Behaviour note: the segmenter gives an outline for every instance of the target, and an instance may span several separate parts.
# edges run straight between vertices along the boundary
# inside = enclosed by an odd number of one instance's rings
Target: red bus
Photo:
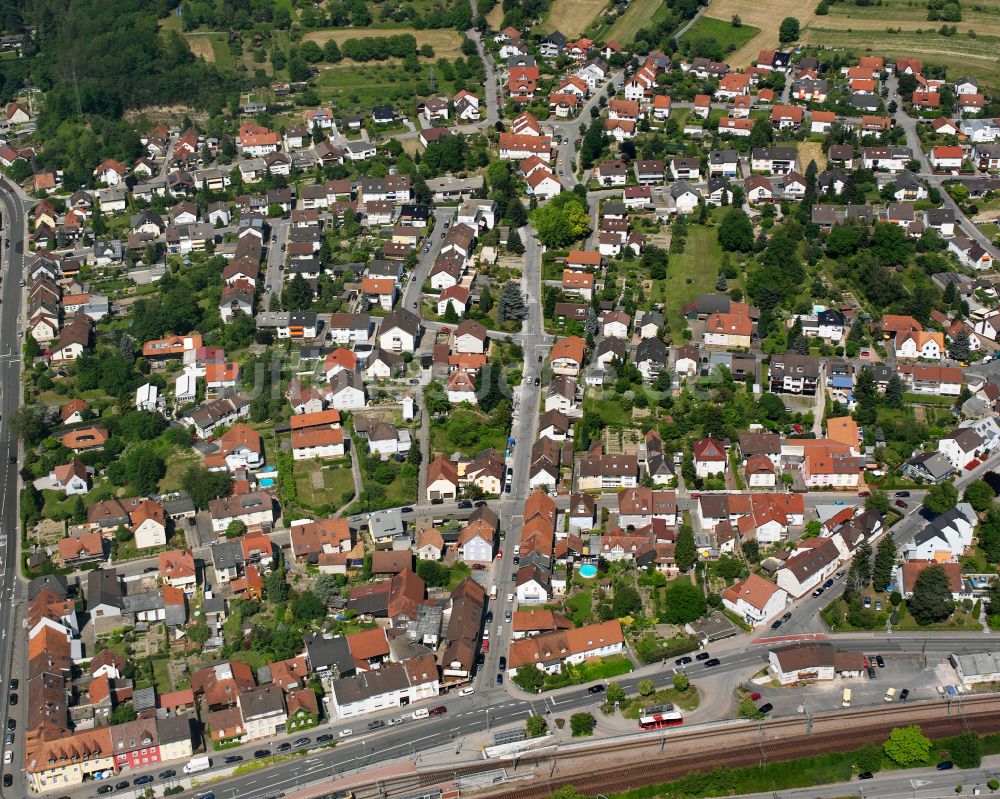
[[[683,722],[683,716],[678,710],[671,711],[642,716],[639,721],[640,729],[647,730],[657,729],[681,725]]]

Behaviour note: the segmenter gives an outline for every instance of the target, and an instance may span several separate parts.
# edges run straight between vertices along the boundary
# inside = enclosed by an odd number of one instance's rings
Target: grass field
[[[490,26],[494,30],[499,30],[504,17],[504,13],[502,3],[498,2],[495,5],[486,16],[486,18]]]
[[[729,64],[735,67],[745,66],[752,63],[761,49],[775,49],[779,47],[778,29],[783,18],[790,16],[798,18],[804,29],[814,20],[813,3],[804,3],[799,0],[771,0],[765,3],[758,0],[715,0],[710,8],[714,17],[723,20],[731,19],[735,15],[740,16],[743,24],[758,27],[760,32],[732,54],[726,59]]]
[[[397,103],[408,113],[415,111],[414,98],[420,93],[439,92],[450,95],[454,88],[452,84],[439,80],[433,83],[430,79],[430,65],[423,64],[419,72],[412,74],[403,72],[399,64],[382,64],[321,66],[317,85],[323,97],[344,112],[354,112],[359,107],[370,107],[381,102]]]
[[[551,7],[545,27],[548,32],[558,30],[570,39],[575,39],[587,28],[594,19],[607,5],[606,0],[554,0]]]
[[[996,55],[1000,46],[1000,37],[979,35],[973,37],[963,34],[945,37],[929,30],[919,34],[915,30],[892,34],[886,34],[884,27],[880,30],[837,30],[825,27],[826,19],[815,18],[811,27],[803,31],[803,41],[831,48],[853,49],[859,52],[875,52],[888,58],[917,57],[934,64],[946,67],[951,79],[967,73],[979,79],[990,89],[1000,89],[1000,67]]]
[[[908,0],[883,0],[878,6],[857,7],[853,3],[831,4],[829,15],[816,19],[816,24],[832,29],[884,30],[887,25],[913,30],[918,28],[929,29],[940,27],[940,23],[927,20],[927,12],[924,4]],[[995,0],[987,0],[962,7],[962,22],[953,23],[962,34],[972,29],[979,35],[1000,36],[1000,4]]]
[[[754,26],[743,24],[739,27],[734,27],[729,20],[722,20],[711,17],[701,16],[681,38],[688,40],[713,37],[726,52],[731,46],[735,51],[742,47],[759,33],[760,29]]]
[[[661,6],[661,0],[633,0],[626,12],[619,18],[608,32],[606,38],[610,40],[615,40],[625,45],[633,41],[636,32],[650,24],[653,20],[654,15]]]
[[[317,42],[321,46],[331,39],[335,39],[339,45],[346,40],[380,36],[384,37],[405,34],[413,35],[419,47],[427,43],[433,47],[436,59],[441,57],[454,58],[461,54],[462,35],[455,31],[446,29],[420,30],[410,28],[370,29],[332,29],[307,33],[303,39]]]
[[[717,239],[717,227],[689,224],[685,252],[681,254],[670,254],[666,281],[657,281],[654,287],[654,299],[665,303],[667,322],[674,336],[678,336],[684,325],[680,310],[700,294],[714,292],[722,251]]]

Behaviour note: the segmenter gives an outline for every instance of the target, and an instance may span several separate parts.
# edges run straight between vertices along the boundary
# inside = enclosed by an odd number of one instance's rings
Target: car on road
[[[490,623],[494,620],[494,615],[492,611],[487,611],[485,618],[486,623]]]
[[[811,595],[813,597],[818,597],[824,593],[824,589],[821,587],[819,587],[813,591]]]
[[[13,778],[11,774],[8,773],[3,775],[3,787],[11,787],[13,780]]]
[[[13,754],[12,750],[8,749],[8,750],[4,752],[4,764],[6,765],[12,763]]]
[[[9,693],[9,705],[14,706],[18,704],[18,695],[15,693]]]
[[[874,776],[872,772],[868,771],[858,773],[858,780],[864,780],[873,779]]]
[[[910,693],[909,689],[903,689],[900,693],[899,697],[899,701],[904,702],[907,700]]]
[[[459,690],[458,695],[461,696],[467,696],[471,695],[475,693],[474,687],[466,687]]]
[[[344,738],[349,737],[353,735],[353,730],[349,728],[338,731],[338,738]]]
[[[14,743],[14,733],[8,731],[5,735],[5,744],[10,745]]]
[[[588,693],[593,695],[605,692],[605,686],[601,684],[596,684],[588,687]]]
[[[254,758],[259,759],[265,758],[271,756],[271,751],[268,749],[259,749],[254,751]]]
[[[498,550],[496,558],[497,560],[501,560],[503,558],[503,554],[502,550]]]
[[[517,566],[520,562],[520,557],[516,555],[513,558],[513,565]]]
[[[387,724],[383,721],[378,719],[370,722],[367,726],[370,731],[372,731],[384,728]]]
[[[692,658],[689,656],[684,656],[675,660],[675,665],[681,666],[692,663]]]
[[[389,726],[394,726],[405,723],[402,717],[394,718],[389,720]]]
[[[897,499],[894,504],[898,507],[904,509],[908,508],[908,503],[901,499]]]
[[[882,656],[878,654],[875,658],[875,661],[880,669],[885,667],[885,662]]]
[[[755,701],[760,700],[762,696],[759,692],[755,692],[750,695],[751,700]]]
[[[159,779],[164,780],[172,778],[176,776],[176,771],[172,769],[169,769],[159,773]]]
[[[834,580],[832,579],[828,579],[823,583],[823,587],[825,590],[831,588],[834,584]]]
[[[442,232],[440,236],[441,239],[443,239],[446,237],[446,233],[444,232]]]
[[[498,673],[496,677],[496,684],[501,687],[504,683],[504,677],[502,673]]]
[[[130,783],[127,779],[119,782],[115,784],[115,790],[124,790],[130,787]]]
[[[504,618],[505,623],[509,623],[508,624],[512,622],[512,613],[509,609],[505,611]]]
[[[861,498],[865,498],[869,496],[871,492],[866,490],[862,491],[858,491],[858,496]]]
[[[291,750],[291,744],[288,742],[283,742],[277,746],[276,750],[279,752],[286,752]]]
[[[894,495],[898,498],[907,498],[911,497],[911,491],[897,491]]]
[[[867,674],[870,679],[876,679],[876,673],[875,668],[869,665],[867,668]]]
[[[293,748],[300,748],[308,745],[311,743],[311,739],[308,737],[302,737],[295,740],[292,744]]]
[[[781,619],[777,619],[770,625],[771,629],[777,629],[781,627],[783,622]]]
[[[791,619],[792,618],[792,614],[789,610],[789,612],[787,612],[782,615],[782,619],[783,621],[787,621]]]
[[[709,660],[705,661],[704,666],[707,668],[714,667],[720,665],[721,661],[717,658],[710,658]]]
[[[710,653],[706,652],[699,652],[695,657],[696,660],[701,661],[707,660],[711,657]]]
[[[953,769],[953,762],[950,760],[940,761],[936,766],[936,769],[940,771],[950,770]]]
[[[473,506],[471,500],[462,500],[457,503],[457,507],[460,509],[471,509]]]
[[[240,755],[232,755],[224,757],[224,764],[231,764],[238,763],[243,761],[243,757]]]
[[[106,784],[101,786],[97,789],[97,794],[100,795],[110,793],[114,790],[114,786],[110,784]]]
[[[16,691],[19,687],[19,679],[15,678],[11,679],[9,684],[10,690]]]
[[[439,706],[429,709],[429,715],[433,716],[445,714],[447,713],[447,708],[444,706]]]
[[[773,705],[770,703],[766,703],[757,709],[761,713],[765,715],[769,713],[773,710]]]
[[[430,246],[425,246],[423,249],[423,253],[425,254],[429,253]]]
[[[534,384],[535,386],[539,386],[540,384],[540,377],[536,376],[534,380]]]
[[[16,727],[16,720],[13,718],[9,718],[7,724],[7,729],[12,732]]]

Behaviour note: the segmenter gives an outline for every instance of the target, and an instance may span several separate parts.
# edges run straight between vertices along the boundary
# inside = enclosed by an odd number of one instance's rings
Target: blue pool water
[[[591,564],[584,564],[579,567],[579,573],[581,577],[586,578],[593,578],[597,573],[597,567]]]
[[[274,486],[274,480],[270,478],[264,478],[259,481],[260,486],[263,488],[268,488]]]

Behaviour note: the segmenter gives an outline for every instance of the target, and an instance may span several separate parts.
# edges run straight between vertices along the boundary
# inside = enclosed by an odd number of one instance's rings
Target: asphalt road
[[[0,206],[3,218],[2,237],[10,240],[10,247],[2,249],[0,258],[2,281],[0,288],[0,424],[0,678],[6,688],[12,675],[14,646],[21,629],[16,609],[18,582],[18,497],[19,483],[17,459],[19,442],[11,424],[19,404],[21,361],[19,331],[23,290],[18,286],[24,272],[26,213],[19,197],[5,179],[0,178]],[[23,796],[21,769],[17,768],[11,772],[16,780],[12,789],[0,790],[2,796]],[[9,716],[23,722],[23,704],[15,708],[2,701],[4,726]],[[13,744],[14,764],[24,764],[20,733]]]

